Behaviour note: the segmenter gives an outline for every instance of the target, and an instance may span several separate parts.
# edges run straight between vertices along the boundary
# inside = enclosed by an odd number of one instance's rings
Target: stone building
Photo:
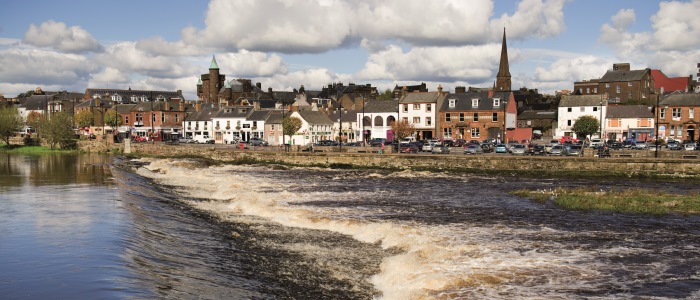
[[[658,111],[659,129],[659,136],[664,136],[670,139],[685,141],[699,141],[698,127],[700,124],[700,94],[696,93],[673,93],[660,99]]]
[[[512,91],[511,75],[509,71],[509,66],[507,50],[506,37],[506,32],[504,27],[501,52],[500,59],[499,70],[497,74],[494,90],[502,92],[505,91]]]
[[[209,73],[205,74],[201,74],[200,78],[197,84],[197,93],[198,99],[203,101],[206,103],[217,103],[220,89],[224,87],[225,81],[225,75],[220,74],[219,68],[214,56],[213,57],[209,69]]]
[[[515,129],[515,123],[508,125],[506,115],[510,114],[514,115],[516,112],[514,96],[512,92],[501,92],[487,91],[489,92],[467,93],[453,93],[447,94],[439,109],[438,118],[439,127],[442,131],[441,138],[450,139],[460,139],[484,141],[488,139],[502,139],[506,136],[503,135],[504,130]]]

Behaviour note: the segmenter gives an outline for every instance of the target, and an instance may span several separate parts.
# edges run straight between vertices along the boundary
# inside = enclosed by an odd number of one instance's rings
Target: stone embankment
[[[108,144],[96,142],[81,142],[79,146],[85,151],[100,152],[123,153],[126,146],[131,154],[137,156],[181,157],[201,157],[225,162],[279,164],[301,166],[314,166],[340,168],[384,168],[402,170],[418,170],[485,173],[506,173],[557,176],[582,176],[605,177],[610,176],[645,177],[700,178],[700,159],[637,157],[604,158],[586,157],[540,157],[500,155],[483,155],[471,156],[461,155],[400,154],[354,153],[325,152],[321,153],[271,151],[275,147],[266,147],[259,151],[248,149],[235,149],[229,146],[215,145],[168,145],[157,143]]]

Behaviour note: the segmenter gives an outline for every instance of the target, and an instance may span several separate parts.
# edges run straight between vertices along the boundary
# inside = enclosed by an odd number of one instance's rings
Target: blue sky
[[[546,93],[572,88],[574,81],[601,77],[615,62],[630,62],[633,68],[660,69],[670,76],[686,76],[697,73],[696,65],[700,60],[700,0],[669,1],[537,0],[506,1],[476,0],[413,1],[409,0],[347,0],[169,1],[5,0],[0,11],[0,93],[10,97],[39,86],[46,90],[82,91],[86,88],[117,88],[183,90],[187,99],[197,99],[194,92],[198,74],[206,73],[212,55],[216,55],[221,71],[228,79],[249,78],[275,90],[290,90],[303,85],[308,89],[317,89],[331,82],[371,83],[383,90],[396,85],[426,83],[433,92],[439,84],[451,91],[456,86],[492,86],[497,71],[502,31],[506,26],[513,87],[536,88]]]

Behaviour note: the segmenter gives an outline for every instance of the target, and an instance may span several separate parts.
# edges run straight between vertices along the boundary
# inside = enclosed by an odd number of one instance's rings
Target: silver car
[[[482,146],[474,144],[471,144],[466,147],[465,148],[464,153],[467,154],[482,154],[483,152]]]
[[[528,147],[526,145],[522,144],[513,144],[511,147],[510,151],[512,155],[523,155],[527,154]]]
[[[428,152],[432,152],[433,147],[435,146],[435,142],[428,142],[422,146],[421,151]]]
[[[431,153],[436,154],[449,154],[451,149],[443,144],[435,144],[432,148]]]
[[[560,156],[564,153],[565,150],[563,145],[553,145],[549,152],[549,155]]]

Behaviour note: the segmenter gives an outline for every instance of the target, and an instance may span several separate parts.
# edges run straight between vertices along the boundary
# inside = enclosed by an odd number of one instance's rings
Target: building
[[[198,101],[195,105],[194,110],[189,110],[183,122],[182,129],[183,127],[183,136],[193,139],[198,136],[206,136],[213,137],[212,117],[218,112],[218,105],[209,102],[207,105],[202,105],[202,101]]]
[[[437,92],[423,92],[405,93],[399,100],[400,109],[398,115],[399,119],[412,124],[415,130],[412,136],[418,140],[438,138],[443,138],[438,133],[439,128],[436,128],[437,113],[443,102],[447,93],[442,91],[442,87],[438,86]]]
[[[367,104],[363,112],[358,112],[357,117],[357,124],[362,124],[362,133],[365,143],[374,138],[382,138],[392,141],[394,137],[391,125],[398,119],[398,108],[399,110],[398,100],[370,100]]]
[[[518,114],[517,127],[520,128],[532,128],[533,131],[538,130],[541,132],[541,136],[546,137],[551,137],[555,135],[554,133],[557,126],[558,119],[556,110],[526,110]]]
[[[161,101],[139,102],[132,108],[130,114],[124,118],[129,127],[132,136],[146,137],[150,140],[163,141],[163,135],[178,134],[182,134],[182,123],[186,118],[186,113],[184,109],[180,104],[182,102]]]
[[[218,103],[218,98],[219,90],[224,87],[225,81],[225,75],[220,74],[219,68],[214,56],[212,56],[212,60],[210,64],[209,71],[207,74],[201,74],[199,80],[197,84],[197,93],[198,99],[206,103]]]
[[[600,120],[604,120],[607,102],[603,95],[563,95],[560,101],[557,113],[558,118],[557,123],[557,127],[554,134],[554,137],[559,137],[568,136],[575,137],[575,133],[571,129],[574,124],[579,117],[587,115],[595,117],[601,125],[601,133],[598,133],[597,137],[602,137],[606,131],[605,124]],[[578,137],[582,138],[586,137]]]
[[[511,75],[509,71],[509,66],[507,50],[506,37],[506,32],[504,27],[501,53],[500,57],[499,70],[497,74],[495,87],[494,88],[495,91],[512,91]]]
[[[290,117],[295,118],[299,118],[302,122],[301,128],[293,135],[286,140],[292,144],[290,145],[306,145],[310,143],[316,143],[322,140],[329,140],[333,138],[332,134],[334,123],[326,114],[317,110],[301,110],[301,111],[293,111]]]
[[[685,141],[699,141],[698,126],[700,122],[700,94],[696,93],[674,93],[662,96],[659,102],[658,114],[659,128],[659,136],[671,139]]]
[[[97,99],[98,98],[104,103],[110,102],[114,104],[124,104],[154,101],[163,101],[180,102],[185,100],[181,90],[173,91],[133,90],[129,87],[128,89],[116,89],[94,88],[87,88],[83,96],[83,100]]]
[[[662,89],[665,93],[679,92],[687,92],[692,91],[691,84],[692,86],[692,75],[687,77],[678,77],[668,78],[661,70],[651,69],[651,74],[653,78],[655,90],[656,94],[661,94]]]
[[[574,83],[574,89],[573,93],[576,95],[601,95],[606,94],[610,104],[641,104],[650,105],[656,102],[657,95],[651,69],[635,70],[630,70],[630,63],[617,63],[613,65],[613,69],[606,72],[604,76],[598,79],[579,81]]]
[[[446,95],[438,114],[439,126],[442,130],[441,137],[445,139],[460,139],[484,141],[488,139],[502,139],[505,127],[512,129],[516,128],[514,123],[509,128],[506,123],[506,116],[509,105],[512,113],[515,108],[515,101],[512,92],[495,92],[491,90],[487,92],[471,93],[451,93]]]
[[[644,105],[621,105],[607,107],[605,118],[605,128],[604,135],[607,140],[613,140],[622,141],[628,139],[633,139],[637,141],[643,141],[652,140],[655,134],[654,115],[652,111],[652,107]]]

